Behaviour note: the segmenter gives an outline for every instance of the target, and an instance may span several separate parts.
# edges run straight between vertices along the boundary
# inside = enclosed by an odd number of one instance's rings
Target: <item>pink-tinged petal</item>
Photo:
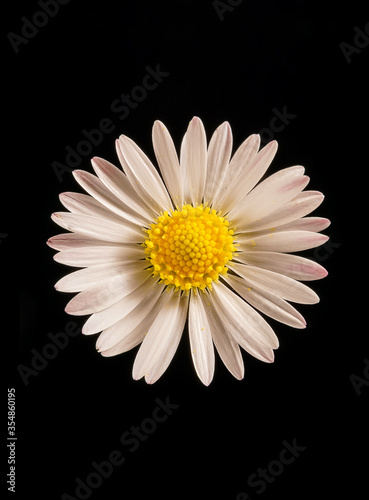
[[[122,219],[117,216],[110,210],[105,207],[94,198],[92,196],[80,193],[68,192],[64,192],[59,195],[60,201],[64,207],[68,210],[73,213],[79,214],[83,214],[111,218],[111,220],[119,221]]]
[[[245,241],[249,239],[255,239],[256,237],[273,234],[281,232],[290,231],[300,231],[319,232],[325,229],[330,226],[330,222],[327,218],[313,217],[305,217],[298,219],[294,220],[291,222],[274,227],[270,227],[266,229],[255,231],[240,232],[236,237],[241,241]]]
[[[142,341],[168,298],[166,293],[162,293],[163,287],[159,285],[160,294],[149,294],[143,298],[139,305],[135,308],[126,316],[103,331],[98,338],[96,345],[97,349],[103,353],[107,351],[111,353],[113,349],[116,354],[123,352],[129,348],[127,344],[131,345],[133,341],[138,343]]]
[[[231,159],[222,182],[219,186],[219,189],[212,202],[213,207],[224,212],[228,211],[230,206],[236,205],[247,193],[244,188],[251,190],[248,174],[250,167],[252,171],[253,162],[257,155],[260,144],[260,136],[257,134],[253,134],[246,139],[239,147]],[[231,198],[235,195],[235,201]],[[242,187],[239,186],[242,182]]]
[[[180,308],[181,298],[180,293],[169,293],[164,296],[162,306],[157,316],[153,322],[139,349],[134,362],[132,374],[136,381],[144,376],[148,376],[149,380],[151,379],[149,371],[154,366],[153,373],[154,377],[160,370],[156,364],[161,359],[166,368],[172,358],[180,340],[182,334],[184,323],[184,311],[187,310],[183,301]],[[177,329],[177,321],[182,328]]]
[[[66,192],[59,195],[59,197],[61,202],[71,213],[88,215],[109,220],[118,224],[123,223],[130,225],[134,224],[140,227],[142,226],[142,220],[133,213],[121,211],[120,215],[106,207],[91,196],[79,193]]]
[[[48,246],[56,250],[60,251],[72,249],[100,246],[118,246],[121,244],[117,243],[107,242],[102,240],[98,240],[92,237],[82,235],[75,233],[62,233],[52,237],[47,241]]]
[[[203,199],[205,188],[207,165],[207,143],[205,130],[202,122],[198,117],[194,117],[190,122],[186,133],[182,142],[180,154],[180,162],[182,181],[184,188],[184,202],[191,203],[195,206],[201,204]]]
[[[244,279],[231,275],[225,276],[225,281],[245,300],[259,311],[280,322],[295,328],[301,329],[306,327],[306,323],[303,317],[294,307],[279,296],[254,285],[251,287],[249,283]]]
[[[83,214],[75,214],[67,212],[58,212],[53,214],[52,215],[52,220],[60,226],[69,231],[78,233],[86,236],[117,243],[140,243],[144,241],[144,233],[140,228],[130,223],[122,221],[121,223],[113,222],[107,218],[100,218]]]
[[[221,283],[215,283],[211,294],[208,295],[213,308],[217,311],[223,326],[240,346],[253,356],[262,361],[267,362],[274,362],[274,357],[273,348],[278,347],[278,340],[275,336],[271,328],[263,318],[250,306],[233,292]]]
[[[177,153],[172,139],[169,132],[165,126],[161,121],[157,120],[154,124],[152,133],[153,145],[155,153],[161,173],[173,202],[177,208],[181,208],[183,204],[183,188],[180,167]]]
[[[260,135],[252,135],[242,144],[233,157],[229,165],[225,181],[228,185],[223,184],[222,189],[222,197],[217,202],[216,208],[224,213],[227,213],[239,204],[261,179],[269,167],[276,153],[278,145],[276,141],[271,142],[258,152],[260,141]]]
[[[278,227],[305,216],[317,208],[321,204],[324,199],[324,197],[322,193],[315,191],[304,191],[300,193],[292,200],[273,212],[258,220],[251,222],[246,219],[240,220],[237,226],[237,232],[250,232],[263,230]]]
[[[146,258],[142,247],[137,245],[121,245],[119,246],[93,246],[77,248],[74,248],[62,251],[54,255],[54,260],[65,265],[77,267],[86,267],[103,264],[129,262]]]
[[[242,263],[259,267],[282,274],[299,281],[309,281],[321,279],[327,276],[327,272],[325,268],[316,262],[312,260],[299,256],[285,253],[262,251],[253,251],[249,252],[243,252],[237,253],[236,260]]]
[[[150,221],[152,218],[152,213],[149,207],[144,203],[142,199],[133,188],[127,176],[117,167],[104,159],[95,156],[91,161],[94,170],[101,181],[109,191],[125,205],[131,208],[133,212],[140,215],[144,221]]]
[[[278,348],[279,344],[278,340],[272,328],[259,313],[222,283],[218,283],[214,288],[213,292],[215,296],[223,301],[224,307],[229,309],[234,315],[234,320],[241,320],[245,329],[245,340],[248,341],[252,337],[256,342],[264,345],[269,348],[275,349]]]
[[[255,238],[244,235],[237,235],[237,241],[240,245],[240,249],[244,251],[250,251],[254,250],[261,251],[290,252],[296,252],[317,247],[325,243],[329,238],[328,236],[313,232],[307,231],[290,231],[272,231],[268,234],[255,237]]]
[[[257,186],[229,213],[228,217],[236,226],[240,223],[248,225],[263,218],[283,206],[301,192],[305,188],[309,181],[308,177],[303,175],[304,169],[301,165],[280,170],[266,179]]]
[[[97,349],[100,354],[104,357],[110,357],[115,356],[128,351],[132,349],[141,343],[145,337],[150,326],[154,318],[147,315],[137,327],[130,331],[127,331],[122,329],[118,330],[121,335],[120,341],[116,344],[111,347],[104,350]],[[110,328],[118,328],[117,325],[114,325]]]
[[[156,280],[149,277],[144,283],[131,293],[111,306],[90,316],[82,328],[82,334],[89,335],[94,334],[106,329],[119,322],[129,315],[135,308],[145,303],[149,303],[152,307],[160,296],[164,288],[164,285],[158,284]],[[120,328],[123,328],[122,323]]]
[[[145,220],[132,210],[132,208],[125,204],[112,193],[102,182],[98,177],[85,171],[79,170],[74,170],[72,174],[81,187],[103,206],[109,213],[115,214],[132,223],[141,225],[145,224]]]
[[[196,372],[198,376],[204,385],[208,386],[212,380],[214,374],[215,360],[214,350],[210,326],[201,300],[198,293],[191,293],[189,309],[189,333],[191,354]]]
[[[122,263],[106,264],[93,266],[73,272],[63,277],[56,283],[55,287],[58,291],[70,293],[71,292],[78,292],[103,281],[114,277],[118,275],[122,275],[126,272],[135,272],[136,270],[140,271],[144,268],[141,262],[137,263],[136,262],[131,264]]]
[[[209,143],[207,159],[207,173],[204,197],[204,204],[215,204],[218,191],[220,190],[227,172],[227,169],[231,155],[233,141],[231,128],[228,122],[225,122],[216,129]]]
[[[209,299],[208,294],[201,294],[200,296],[208,321],[215,346],[220,357],[227,368],[234,377],[239,380],[243,379],[244,375],[244,364],[240,348],[238,344],[225,328],[224,328],[217,312],[214,308],[212,303]]]
[[[149,207],[150,207],[157,213],[167,210],[170,211],[172,207],[172,204],[167,191],[157,171],[149,159],[137,145],[132,140],[125,136],[121,135],[117,144],[117,148],[118,154],[125,172],[132,186]]]
[[[326,229],[331,223],[329,219],[320,217],[304,217],[295,220],[286,224],[284,224],[278,227],[278,231],[295,230],[301,230],[313,232],[319,232]]]
[[[268,292],[273,293],[288,301],[304,304],[313,304],[319,302],[319,297],[315,292],[304,284],[289,277],[266,269],[256,267],[249,265],[245,265],[233,262],[228,266],[241,277],[245,279],[249,286],[263,289]]]
[[[171,334],[167,337],[165,345],[162,344],[160,348],[160,353],[145,375],[145,379],[147,383],[152,384],[156,382],[166,370],[172,360],[181,339],[187,315],[188,305],[188,296],[184,295],[180,299],[177,313],[177,317]]]
[[[65,310],[68,314],[75,315],[85,315],[94,313],[102,310],[114,304],[138,288],[143,282],[147,280],[151,273],[145,270],[118,275],[85,289],[79,293],[72,299],[68,303]]]

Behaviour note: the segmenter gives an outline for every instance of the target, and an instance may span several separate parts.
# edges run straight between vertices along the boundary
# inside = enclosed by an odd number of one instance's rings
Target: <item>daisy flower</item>
[[[277,152],[277,141],[272,141],[260,150],[260,135],[250,135],[232,155],[232,133],[229,123],[225,122],[216,129],[208,145],[202,120],[194,116],[184,136],[178,157],[172,138],[163,123],[156,121],[153,127],[153,145],[160,173],[141,149],[128,137],[121,135],[115,144],[122,169],[97,156],[91,160],[96,175],[77,169],[72,174],[87,194],[66,192],[59,197],[67,211],[52,214],[52,220],[69,232],[52,237],[47,243],[58,252],[54,257],[57,262],[80,268],[59,280],[55,286],[58,291],[77,293],[67,304],[66,312],[72,315],[90,315],[81,332],[87,335],[99,333],[97,349],[104,356],[114,356],[140,345],[133,366],[133,379],[145,377],[146,383],[154,383],[168,367],[180,342],[187,318],[191,354],[197,375],[206,386],[210,383],[214,374],[215,348],[228,370],[239,380],[244,377],[244,363],[240,347],[261,361],[272,362],[279,341],[264,315],[295,328],[304,328],[306,324],[302,316],[290,303],[313,304],[319,301],[318,294],[301,282],[323,278],[328,273],[318,263],[292,253],[320,246],[329,238],[319,233],[330,224],[326,218],[305,217],[321,204],[324,195],[316,191],[303,191],[309,180],[301,165],[285,168],[261,180]]]

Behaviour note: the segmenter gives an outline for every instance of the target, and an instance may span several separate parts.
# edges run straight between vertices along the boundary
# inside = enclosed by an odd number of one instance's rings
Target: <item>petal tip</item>
[[[278,148],[278,142],[277,140],[273,140],[269,142],[266,146],[266,147],[268,146],[270,148],[275,150],[276,152]]]
[[[91,333],[88,328],[87,329],[85,324],[82,328],[81,333],[84,335],[90,335]]]
[[[67,314],[72,315],[80,315],[80,311],[77,310],[73,308],[73,304],[72,304],[69,302],[66,306],[64,310]]]
[[[148,385],[152,385],[158,380],[155,378],[151,377],[148,375],[146,375],[145,377],[145,381]]]
[[[84,171],[80,169],[77,169],[73,170],[72,174],[75,179],[76,181],[77,179],[77,181],[83,177]]]
[[[326,269],[323,267],[321,267],[320,276],[322,279],[328,276],[329,273],[328,273],[327,269]]]
[[[158,119],[154,121],[153,126],[154,127],[165,127],[165,126],[161,120]]]

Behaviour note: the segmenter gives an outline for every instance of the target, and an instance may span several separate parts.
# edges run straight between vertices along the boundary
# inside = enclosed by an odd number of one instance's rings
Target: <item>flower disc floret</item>
[[[201,205],[196,207],[186,204],[179,210],[175,210],[170,213],[166,212],[157,219],[147,231],[148,237],[145,242],[145,251],[152,266],[154,276],[159,276],[165,285],[188,291],[192,288],[199,288],[203,290],[207,287],[211,289],[211,283],[218,280],[219,276],[227,273],[226,263],[231,260],[236,249],[234,242],[234,231],[229,228],[229,222],[226,218],[219,215],[216,210]]]

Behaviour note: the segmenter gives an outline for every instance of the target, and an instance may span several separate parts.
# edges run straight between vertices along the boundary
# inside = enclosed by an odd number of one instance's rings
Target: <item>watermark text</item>
[[[357,26],[354,27],[355,34],[351,43],[344,41],[339,44],[339,46],[345,59],[347,63],[351,63],[353,54],[359,55],[363,50],[369,46],[369,22],[367,22],[363,30]]]
[[[66,493],[62,494],[61,500],[85,500],[89,498],[94,491],[102,485],[105,480],[109,479],[116,469],[124,464],[126,460],[125,454],[119,449],[114,449],[104,460],[91,462],[91,472],[84,478],[77,477],[75,480],[75,486],[73,495]],[[159,425],[167,420],[180,405],[171,401],[168,395],[164,401],[158,397],[155,400],[156,405],[152,412],[151,416],[143,419],[138,425],[132,425],[129,430],[123,432],[120,438],[120,442],[125,448],[123,449],[131,453],[137,451],[143,441],[144,443],[157,429]]]
[[[105,117],[100,119],[95,128],[89,130],[83,129],[81,133],[83,137],[75,146],[67,145],[65,148],[64,164],[60,161],[53,161],[51,165],[59,181],[62,182],[64,173],[70,173],[81,164],[86,157],[91,157],[94,148],[101,144],[105,135],[112,133],[117,128],[111,117]],[[145,67],[146,73],[143,78],[141,84],[133,87],[129,93],[123,93],[111,102],[110,107],[111,112],[121,121],[125,120],[135,108],[147,98],[148,92],[157,88],[170,73],[162,70],[159,63],[154,68],[149,65]]]
[[[369,386],[369,359],[365,357],[364,362],[364,368],[362,373],[362,377],[361,375],[353,374],[351,374],[349,378],[352,385],[357,395],[359,396],[362,394],[363,388],[368,388]]]
[[[255,472],[249,475],[247,481],[248,487],[254,491],[252,492],[259,495],[266,491],[269,485],[273,483],[284,471],[286,466],[293,464],[303,451],[305,451],[307,447],[297,443],[297,439],[295,438],[290,442],[284,439],[282,442],[283,447],[279,455],[278,459],[274,459],[269,462],[266,467],[261,467]],[[245,492],[241,492],[237,495],[235,500],[251,500],[251,496]]]
[[[21,17],[22,25],[20,31],[21,34],[12,32],[7,33],[7,37],[15,53],[18,54],[22,46],[28,44],[30,40],[34,38],[39,32],[39,30],[47,25],[50,19],[55,17],[58,13],[61,6],[68,4],[71,0],[38,0],[37,5],[42,9],[37,11],[33,14],[31,19],[25,16]]]

